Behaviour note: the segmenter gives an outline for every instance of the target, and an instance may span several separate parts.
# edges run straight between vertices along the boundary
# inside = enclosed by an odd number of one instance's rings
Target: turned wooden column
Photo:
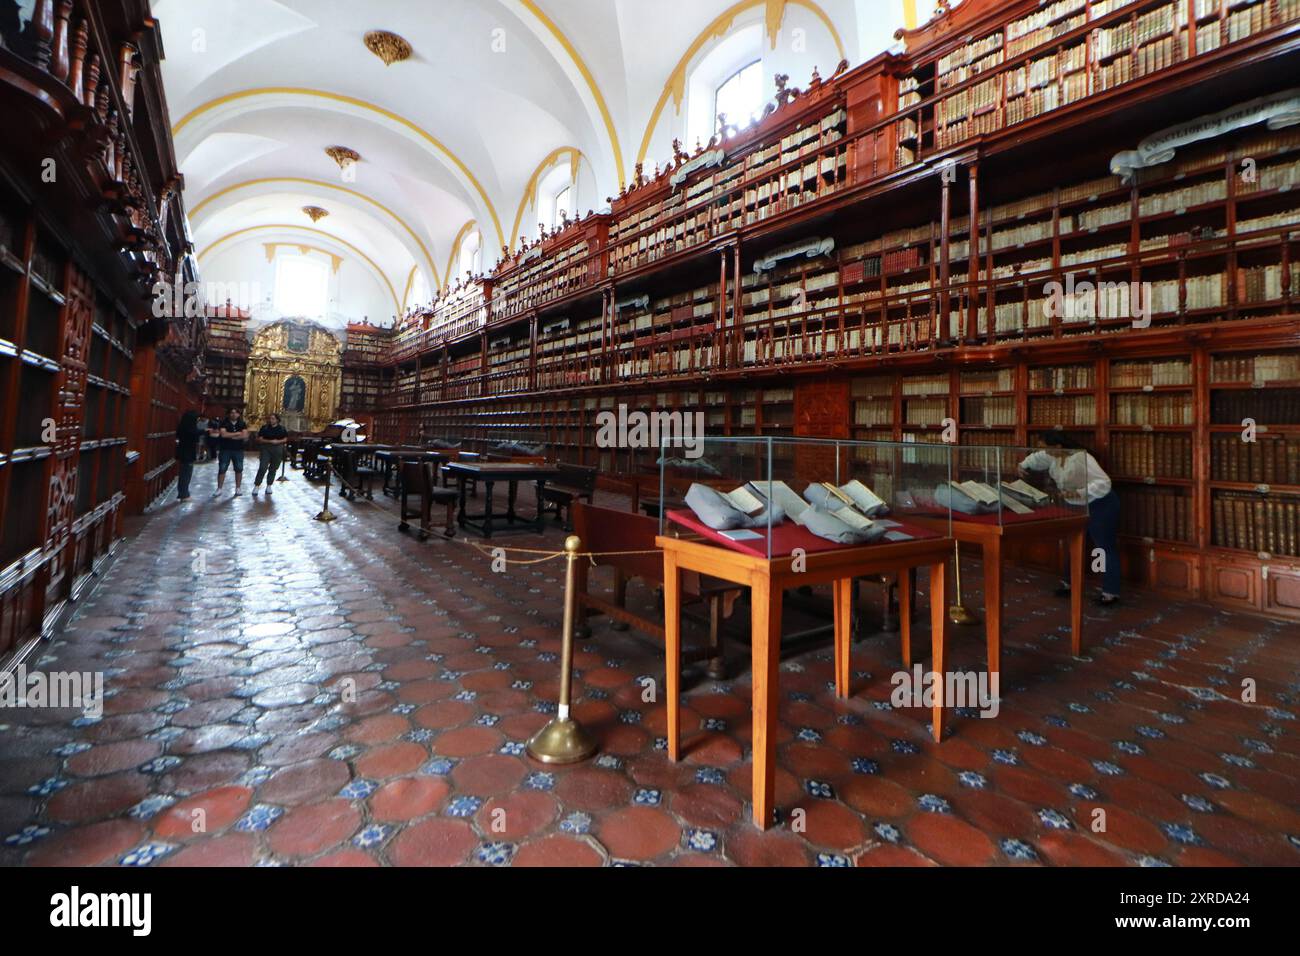
[[[84,82],[84,73],[86,66],[86,59],[88,48],[88,21],[82,19],[78,24],[71,43],[71,49],[69,69],[68,84],[78,102],[85,103]]]
[[[69,75],[69,22],[72,10],[72,0],[59,0],[54,17],[50,71],[53,76],[61,81],[66,81]]]
[[[36,65],[43,70],[50,70],[54,29],[54,0],[36,0],[27,29],[27,37],[31,46],[32,58]]]

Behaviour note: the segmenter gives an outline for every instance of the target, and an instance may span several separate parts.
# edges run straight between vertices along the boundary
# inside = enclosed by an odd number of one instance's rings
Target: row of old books
[[[1096,424],[1096,402],[1094,397],[1090,395],[1067,397],[1031,397],[1029,409],[1030,424],[1038,426],[1091,426]]]
[[[1110,370],[1110,383],[1112,387],[1122,388],[1127,387],[1191,385],[1192,379],[1192,368],[1189,360],[1182,359],[1167,360],[1124,362],[1118,361],[1112,363]]]
[[[1139,214],[1144,217],[1168,212],[1176,212],[1200,205],[1227,199],[1227,182],[1221,177],[1197,184],[1150,194],[1143,196],[1139,199]]]
[[[1194,414],[1191,394],[1112,394],[1112,407],[1111,424],[1123,426],[1181,426],[1194,424]]]
[[[1247,354],[1215,355],[1211,363],[1211,381],[1217,383],[1264,383],[1282,381],[1300,381],[1300,352],[1287,353],[1274,353],[1257,355]]]
[[[1191,435],[1159,435],[1118,433],[1111,436],[1109,455],[1112,472],[1117,475],[1133,477],[1152,477],[1182,479],[1191,479],[1193,460]]]
[[[1135,487],[1122,487],[1117,490],[1121,503],[1119,529],[1121,534],[1166,541],[1189,542],[1192,538],[1191,499],[1179,489]]]
[[[989,427],[1012,426],[1016,424],[1015,398],[1009,397],[971,397],[962,399],[962,424]]]
[[[1275,388],[1249,391],[1213,391],[1211,395],[1211,420],[1213,424],[1241,425],[1247,418],[1259,424],[1300,424],[1300,388]]]
[[[963,371],[960,375],[959,388],[961,395],[1010,391],[1014,388],[1015,378],[1014,370],[1010,368],[1002,368],[983,371]]]
[[[1287,496],[1264,496],[1248,493],[1221,492],[1215,495],[1211,504],[1212,544],[1218,547],[1275,555],[1300,556],[1300,499]]]
[[[1094,367],[1090,365],[1076,365],[1072,366],[1030,368],[1028,377],[1029,389],[1038,391],[1053,390],[1092,389],[1095,380]]]
[[[1255,435],[1255,441],[1245,441],[1244,436],[1215,434],[1211,441],[1211,480],[1260,484],[1300,486],[1300,439],[1262,435]]]
[[[888,399],[873,399],[869,400],[861,400],[854,402],[854,424],[861,426],[889,425],[893,422],[893,401]]]

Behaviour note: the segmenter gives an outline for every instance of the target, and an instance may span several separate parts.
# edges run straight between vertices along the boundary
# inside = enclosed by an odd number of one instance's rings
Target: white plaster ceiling
[[[253,226],[292,222],[333,233],[364,251],[401,291],[414,264],[443,283],[454,240],[466,222],[475,219],[483,235],[486,268],[509,239],[522,196],[541,160],[560,147],[578,147],[602,197],[615,193],[632,171],[649,122],[674,68],[701,35],[720,20],[729,28],[705,39],[697,56],[703,57],[732,29],[764,21],[771,7],[788,23],[816,15],[831,24],[852,65],[877,54],[902,20],[902,0],[353,0],[153,0],[166,51],[163,72],[197,248]],[[364,47],[363,35],[376,28],[397,33],[413,45],[412,59],[387,67]],[[331,145],[347,145],[363,156],[354,181],[346,181],[323,149]],[[817,25],[810,42],[822,44],[813,61],[825,76],[835,67],[827,28]],[[655,153],[686,117],[669,107],[655,129]],[[321,205],[332,214],[314,226],[300,210],[304,204]],[[254,232],[228,243],[266,241]]]

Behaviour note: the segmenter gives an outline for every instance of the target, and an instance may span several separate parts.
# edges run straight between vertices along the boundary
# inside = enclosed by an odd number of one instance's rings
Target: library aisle
[[[1003,705],[997,720],[958,713],[942,746],[931,743],[921,712],[891,708],[889,675],[899,668],[897,635],[879,634],[854,645],[854,696],[835,700],[830,648],[815,649],[782,662],[775,828],[762,833],[749,823],[749,680],[744,651],[732,648],[733,681],[713,681],[688,670],[683,713],[687,757],[673,765],[664,753],[664,704],[643,702],[642,677],[662,678],[662,654],[649,642],[599,623],[576,653],[575,714],[600,742],[596,759],[570,768],[532,764],[522,746],[554,710],[558,677],[560,564],[547,563],[491,576],[487,558],[461,541],[418,542],[394,534],[394,503],[334,501],[335,524],[315,523],[320,494],[295,474],[272,498],[210,498],[215,467],[199,466],[192,505],[166,501],[131,526],[121,552],[39,664],[112,675],[102,720],[54,710],[9,710],[0,740],[0,865],[439,864],[505,865],[1300,864],[1300,751],[1285,726],[1296,719],[1300,648],[1282,632],[1295,626],[1139,592],[1118,609],[1088,610],[1086,662],[1070,659],[1065,604],[1044,596],[1052,580],[1018,569],[1007,584]],[[982,629],[954,631],[950,668],[980,666]],[[966,562],[968,589],[980,588],[978,562]],[[1242,681],[1256,681],[1256,703],[1241,703]],[[549,530],[544,547],[559,546],[561,531]]]

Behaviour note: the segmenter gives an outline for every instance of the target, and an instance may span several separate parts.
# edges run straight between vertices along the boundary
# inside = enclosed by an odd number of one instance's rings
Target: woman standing
[[[183,413],[176,431],[177,446],[176,455],[179,464],[178,475],[178,501],[184,501],[190,498],[190,486],[200,441],[203,436],[203,430],[199,425],[197,411],[188,410]]]
[[[1095,603],[1101,606],[1111,606],[1119,600],[1122,575],[1117,539],[1120,510],[1120,501],[1109,477],[1091,453],[1059,431],[1041,434],[1038,444],[1041,450],[1033,452],[1020,463],[1019,470],[1023,476],[1030,471],[1048,473],[1068,504],[1088,509],[1088,534],[1093,546],[1103,552],[1102,589]],[[1057,594],[1069,595],[1068,584],[1063,580]]]
[[[258,433],[259,447],[259,466],[255,479],[252,493],[255,497],[258,493],[258,487],[266,477],[266,493],[268,497],[272,495],[272,485],[283,460],[288,435],[278,414],[271,413]]]

